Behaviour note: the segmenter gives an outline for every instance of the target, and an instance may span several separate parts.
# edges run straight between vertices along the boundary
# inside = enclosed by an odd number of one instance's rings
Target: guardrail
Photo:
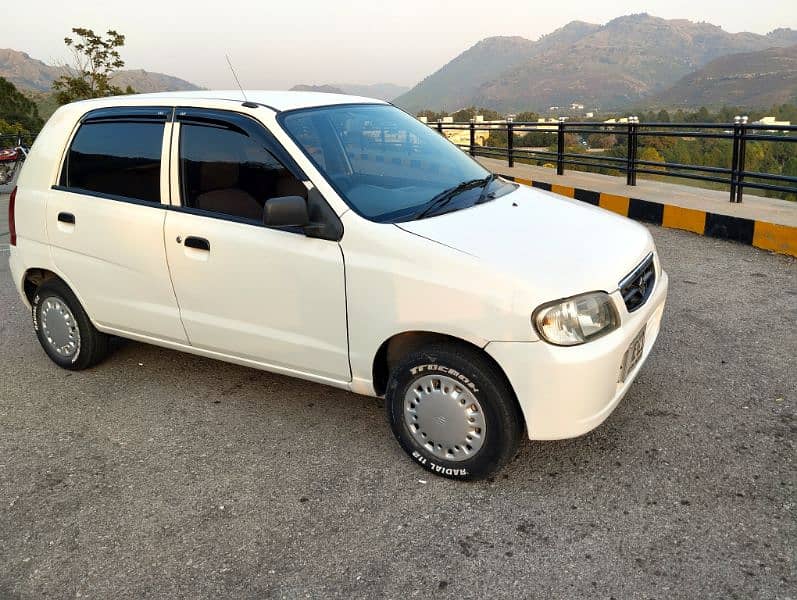
[[[791,126],[747,123],[747,117],[736,117],[733,123],[641,123],[636,117],[630,117],[627,123],[571,122],[560,118],[558,122],[445,122],[427,123],[442,134],[448,131],[469,131],[469,144],[456,144],[474,156],[506,158],[509,167],[514,166],[514,160],[555,161],[557,175],[563,175],[566,165],[615,171],[625,173],[628,186],[636,186],[637,174],[648,174],[724,184],[729,186],[731,203],[742,202],[744,189],[767,190],[797,195],[797,177],[780,173],[748,171],[745,167],[748,142],[791,143],[797,142],[797,126]],[[640,142],[654,138],[665,138],[727,140],[731,146],[728,166],[690,164],[644,160],[639,157]],[[625,142],[620,156],[603,155],[569,151],[566,145],[566,134],[573,134],[583,141],[585,135],[612,135],[623,138]],[[515,136],[532,132],[548,134],[552,142],[545,149],[516,147]],[[477,131],[502,132],[502,145],[478,145],[476,141]]]

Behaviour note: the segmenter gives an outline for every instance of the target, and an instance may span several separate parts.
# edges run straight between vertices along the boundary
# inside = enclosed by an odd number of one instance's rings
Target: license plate
[[[624,382],[629,374],[639,362],[643,354],[645,337],[645,328],[643,328],[637,335],[631,343],[625,353],[621,367],[619,381]]]

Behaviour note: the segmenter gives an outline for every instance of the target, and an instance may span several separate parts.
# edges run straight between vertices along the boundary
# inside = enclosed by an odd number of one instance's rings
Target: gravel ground
[[[581,439],[524,444],[519,457],[494,480],[470,484],[434,478],[414,465],[391,438],[380,401],[284,377],[131,342],[119,342],[107,362],[87,372],[71,374],[52,365],[36,343],[27,314],[12,288],[4,251],[0,257],[0,598],[375,598],[796,598],[795,446],[797,387],[797,262],[752,248],[675,231],[652,228],[672,284],[659,344],[624,401],[606,423]]]

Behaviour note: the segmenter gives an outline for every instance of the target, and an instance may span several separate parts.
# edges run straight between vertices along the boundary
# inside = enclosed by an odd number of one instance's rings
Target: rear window
[[[82,190],[156,203],[160,203],[160,180],[161,152],[164,124],[156,122],[100,122],[96,123],[84,123],[77,132],[68,153],[60,179],[60,185],[78,191]]]

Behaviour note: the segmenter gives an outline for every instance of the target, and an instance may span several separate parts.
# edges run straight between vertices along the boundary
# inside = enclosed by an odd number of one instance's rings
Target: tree
[[[111,76],[125,64],[120,55],[119,50],[124,45],[125,36],[113,30],[107,31],[105,38],[86,28],[73,28],[72,32],[76,35],[76,39],[67,36],[64,41],[73,53],[73,65],[68,74],[62,76],[53,83],[57,101],[61,105],[77,100],[135,93],[129,85],[124,91],[111,83]]]
[[[517,113],[514,120],[517,122],[537,122],[539,115],[538,113],[531,111],[524,111]]]
[[[474,106],[462,109],[451,114],[454,122],[468,122],[477,115],[482,116],[484,121],[502,120],[504,118],[496,111],[485,108],[478,108]]]
[[[428,122],[436,122],[446,116],[447,116],[445,112],[437,112],[429,109],[425,109],[418,112],[416,116],[419,117],[426,117]]]
[[[0,76],[0,133],[18,133],[24,131],[31,132],[38,131],[43,125],[36,104],[16,89],[15,85]]]
[[[590,147],[597,148],[608,149],[614,147],[617,143],[617,136],[612,133],[607,134],[595,133],[587,136],[587,141]]]
[[[640,148],[639,156],[639,160],[644,161],[657,163],[661,163],[665,162],[664,157],[654,147],[648,146]],[[664,171],[663,167],[649,165],[645,165],[645,168],[655,170],[659,170]]]

